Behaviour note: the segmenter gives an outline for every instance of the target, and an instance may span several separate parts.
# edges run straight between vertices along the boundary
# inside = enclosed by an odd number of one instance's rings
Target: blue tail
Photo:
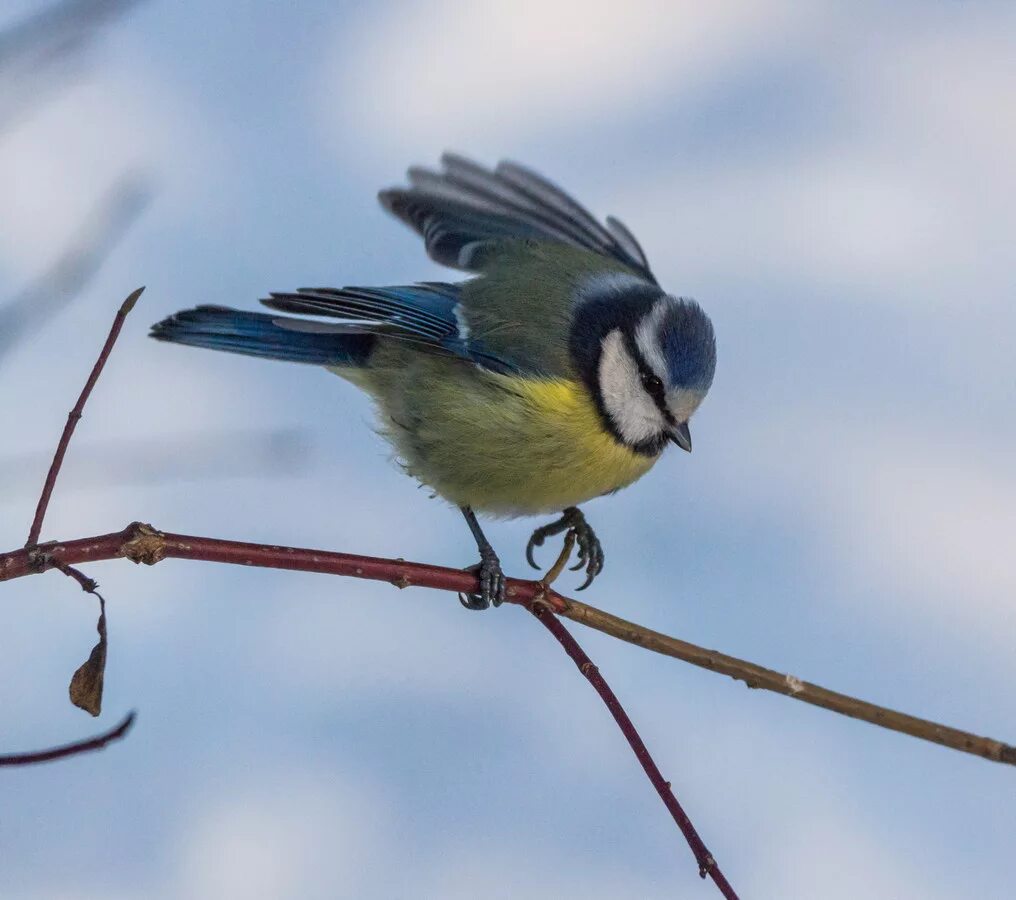
[[[157,340],[192,346],[221,350],[263,358],[330,366],[362,366],[367,362],[376,340],[375,336],[339,326],[293,319],[275,315],[242,311],[220,306],[202,306],[179,312],[153,326],[149,335]]]

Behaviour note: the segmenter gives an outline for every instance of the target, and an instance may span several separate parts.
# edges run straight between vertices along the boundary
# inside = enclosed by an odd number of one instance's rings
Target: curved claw
[[[576,526],[578,540],[580,548],[580,563],[584,564],[587,576],[584,582],[577,590],[585,590],[602,570],[604,562],[604,556],[601,545],[594,532],[583,519],[581,523]]]
[[[467,609],[477,611],[487,609],[492,605],[496,607],[504,603],[506,585],[505,578],[497,555],[491,550],[481,550],[481,561],[467,570],[478,573],[480,585],[480,592],[476,594],[459,594],[460,603]]]
[[[534,531],[527,545],[526,558],[531,566],[538,568],[533,553],[534,548],[542,545],[547,537],[565,532],[571,532],[576,540],[578,551],[578,561],[568,568],[572,571],[586,570],[586,580],[577,590],[585,590],[603,569],[604,555],[599,541],[580,510],[575,507],[567,508],[559,519]]]
[[[458,598],[462,606],[468,610],[479,611],[488,608],[490,604],[484,601],[482,596],[478,594],[467,594],[459,593]]]
[[[536,569],[540,568],[535,560],[533,552],[537,546],[542,546],[543,541],[542,537],[538,539],[535,531],[527,544],[525,553],[527,561],[532,568]]]

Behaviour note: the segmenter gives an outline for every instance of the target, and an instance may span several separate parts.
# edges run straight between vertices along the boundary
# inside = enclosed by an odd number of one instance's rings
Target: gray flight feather
[[[522,240],[557,243],[573,246],[616,261],[653,284],[657,283],[640,246],[625,225],[610,217],[605,227],[567,193],[535,172],[515,163],[502,161],[493,171],[457,155],[446,153],[441,157],[442,171],[413,167],[408,172],[409,187],[382,191],[378,197],[383,206],[423,236],[428,255],[439,263],[468,271],[482,271],[509,245],[516,245]]]

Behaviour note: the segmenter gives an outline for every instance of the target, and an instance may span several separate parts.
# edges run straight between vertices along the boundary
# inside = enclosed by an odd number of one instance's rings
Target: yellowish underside
[[[657,458],[638,454],[621,445],[606,431],[586,387],[571,380],[531,379],[500,375],[436,360],[411,367],[414,371],[388,375],[376,371],[367,378],[351,377],[378,398],[384,435],[391,441],[408,471],[452,503],[499,516],[526,515],[558,511],[631,484],[650,469]]]

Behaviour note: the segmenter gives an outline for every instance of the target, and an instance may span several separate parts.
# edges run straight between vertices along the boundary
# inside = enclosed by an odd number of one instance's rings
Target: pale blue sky
[[[389,283],[440,277],[411,234],[377,207],[375,192],[450,147],[492,163],[501,156],[523,160],[633,228],[667,289],[697,298],[714,319],[720,348],[716,382],[695,423],[695,454],[670,453],[642,483],[587,508],[608,550],[607,568],[585,600],[658,629],[854,694],[1001,739],[1015,740],[1016,520],[1012,241],[1016,228],[1013,7],[997,3],[851,4],[608,2],[213,4],[151,0],[99,41],[78,85],[0,138],[0,298],[12,295],[46,266],[119,171],[152,172],[160,187],[154,203],[83,296],[3,362],[4,456],[40,453],[28,483],[1,499],[0,544],[23,542],[49,452],[119,302],[137,284],[147,285],[72,446],[43,536],[64,538],[118,529],[137,518],[170,530],[466,565],[476,555],[460,517],[400,475],[370,427],[369,403],[326,372],[153,344],[144,336],[151,321],[197,302],[253,306],[260,295],[306,284]],[[140,719],[128,741],[88,758],[2,775],[0,895],[20,900],[155,897],[710,897],[689,853],[601,704],[547,634],[516,608],[467,615],[450,596],[301,574],[261,572],[171,561],[147,571],[114,562],[91,567],[109,602],[110,655],[104,716],[96,723],[66,703],[66,681],[93,643],[94,606],[57,574],[5,585],[0,750],[29,749],[85,735],[137,707]],[[576,628],[576,634],[615,688],[723,869],[744,898],[1002,898],[1012,891],[1016,787],[1013,771],[778,698]],[[260,428],[299,428],[313,451],[292,474],[95,486],[89,446]],[[509,573],[526,574],[522,550],[533,520],[489,526]],[[253,449],[237,441],[237,466]]]

